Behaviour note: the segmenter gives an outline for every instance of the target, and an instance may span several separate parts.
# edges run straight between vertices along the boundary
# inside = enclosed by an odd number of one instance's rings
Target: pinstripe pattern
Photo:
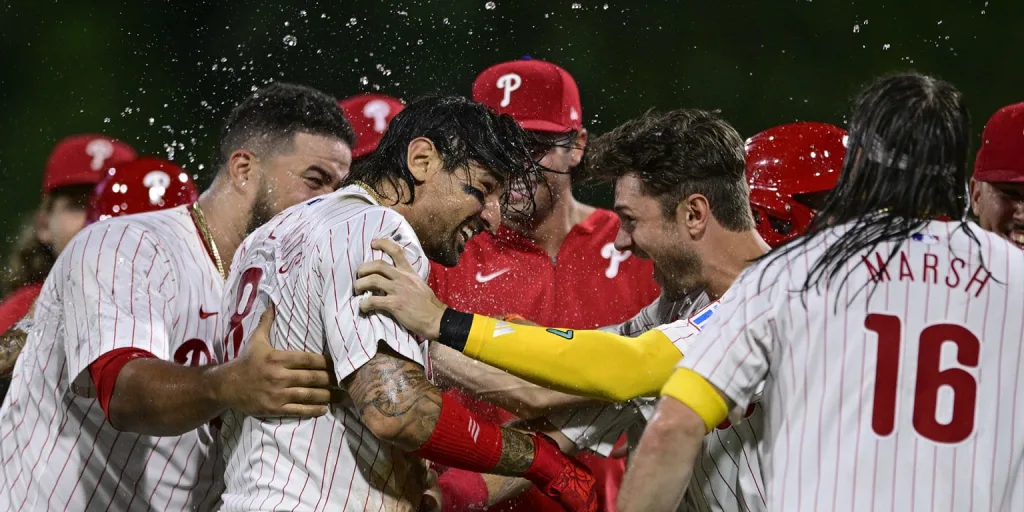
[[[740,425],[724,425],[705,437],[701,455],[694,472],[692,488],[697,498],[695,502],[703,511],[762,511],[766,509],[761,478],[761,468],[757,453],[757,446],[762,435],[763,416],[758,407]],[[605,455],[609,454],[621,433],[626,432],[631,444],[635,445],[656,407],[656,399],[640,398],[625,404],[613,404],[579,408],[554,414],[548,419],[579,446],[588,448]],[[657,301],[642,310],[636,317],[622,324],[602,329],[628,336],[635,336],[654,328],[661,330],[685,355],[689,349],[689,344],[700,331],[699,325],[711,316],[704,313],[714,311],[706,293],[700,290],[676,302]]]
[[[916,239],[906,241],[886,268],[871,254],[847,264],[853,294],[869,281],[878,283],[872,295],[863,290],[834,309],[836,298],[850,297],[850,290],[822,289],[809,294],[805,302],[789,291],[802,283],[809,266],[844,227],[840,226],[777,265],[756,264],[727,294],[715,319],[693,342],[681,365],[702,374],[741,406],[748,403],[759,385],[764,384],[765,430],[761,446],[767,498],[769,509],[849,511],[1024,510],[1024,437],[1014,434],[1019,405],[1021,341],[1024,337],[1024,252],[974,224],[970,227],[980,240],[980,248],[955,223],[931,222]],[[894,403],[875,393],[884,363],[896,363]],[[868,327],[867,318],[882,318],[898,329]],[[893,245],[885,243],[874,251],[887,256]],[[971,362],[972,346],[978,349],[977,364]],[[767,271],[763,287],[757,288],[762,271]],[[892,427],[886,427],[885,417],[894,417]]]
[[[290,208],[250,235],[236,254],[224,301],[222,327],[227,334],[232,313],[241,314],[251,292],[257,296],[250,312],[240,322],[246,340],[271,299],[277,307],[272,342],[278,348],[328,354],[339,382],[375,356],[380,342],[421,365],[424,358],[418,340],[385,315],[362,315],[352,289],[356,268],[363,262],[381,258],[390,261],[384,253],[369,249],[372,239],[388,237],[405,247],[410,262],[425,280],[430,269],[414,231],[400,214],[375,204],[359,187],[350,187]],[[425,483],[424,462],[378,440],[362,423],[348,396],[324,417],[302,420],[261,420],[230,411],[224,415],[223,436],[226,462],[224,510],[360,510],[415,511]],[[259,285],[246,284],[243,279],[246,269],[262,269]],[[222,344],[217,346],[217,357],[223,359],[231,355]]]
[[[186,209],[180,208],[114,219],[88,227],[63,252],[47,280],[39,300],[33,328],[15,369],[15,378],[0,415],[0,458],[4,462],[0,478],[0,510],[213,510],[221,490],[220,461],[214,434],[207,426],[180,437],[150,437],[117,431],[108,423],[96,400],[87,366],[104,353],[117,348],[134,347],[148,351],[162,359],[197,365],[211,362],[208,342],[216,338],[217,319],[199,319],[200,305],[214,312],[220,306],[223,283],[207,255]]]

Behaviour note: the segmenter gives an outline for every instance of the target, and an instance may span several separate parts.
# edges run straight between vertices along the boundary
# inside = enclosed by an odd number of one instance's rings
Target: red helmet
[[[754,135],[746,141],[746,169],[750,192],[750,200],[758,233],[773,248],[804,232],[829,191],[836,185],[846,152],[846,131],[834,125],[812,122],[800,122],[775,127]]]
[[[391,120],[404,108],[404,104],[398,99],[387,95],[376,93],[364,93],[358,95],[339,100],[338,103],[343,113],[357,135],[356,145],[352,148],[352,158],[355,160],[371,154],[377,147]]]
[[[169,161],[152,157],[142,157],[133,161],[112,168],[96,187],[88,212],[88,223],[116,216],[148,212],[194,203],[198,198],[198,189],[189,173]]]

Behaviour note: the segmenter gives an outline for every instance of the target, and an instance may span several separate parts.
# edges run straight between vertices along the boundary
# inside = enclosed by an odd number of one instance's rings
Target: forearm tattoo
[[[493,472],[500,475],[519,476],[526,472],[533,462],[535,451],[532,437],[519,431],[502,428],[502,434],[503,444],[501,456],[498,463]]]
[[[391,441],[405,450],[414,451],[428,440],[437,424],[441,409],[441,393],[426,379],[423,368],[410,361],[382,351],[377,354],[347,380],[346,387],[362,419],[367,423],[376,423],[384,431],[391,433]]]

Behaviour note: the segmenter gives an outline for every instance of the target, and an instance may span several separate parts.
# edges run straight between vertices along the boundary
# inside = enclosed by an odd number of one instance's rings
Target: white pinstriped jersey
[[[1018,430],[1024,418],[1024,382],[1020,370],[1024,361],[1024,252],[972,222],[967,226],[977,243],[957,223],[933,221],[908,239],[884,243],[849,260],[840,275],[850,275],[846,285],[822,286],[803,297],[797,293],[813,264],[848,226],[835,227],[774,264],[759,262],[742,275],[722,300],[716,319],[691,344],[682,365],[703,375],[741,407],[749,403],[759,384],[764,384],[765,429],[761,449],[768,505],[770,510],[891,511],[1024,511],[1024,437]]]
[[[379,343],[420,364],[424,363],[419,341],[385,314],[360,314],[359,297],[352,294],[356,268],[365,261],[390,258],[368,246],[374,238],[388,238],[405,247],[409,261],[425,280],[430,268],[416,235],[402,215],[376,204],[360,187],[352,186],[287,209],[247,238],[235,257],[225,299],[225,343],[218,356],[232,358],[255,328],[270,299],[277,306],[272,341],[276,348],[323,353],[332,361],[339,383],[376,355]],[[304,420],[251,418],[232,411],[224,415],[223,435],[227,467],[224,509],[229,511],[274,509],[414,511],[425,486],[426,466],[422,460],[376,438],[363,423],[348,396],[332,406],[326,416]]]
[[[224,283],[207,252],[185,206],[156,212],[116,218],[87,227],[64,250],[46,281],[34,318],[34,325],[15,368],[13,382],[0,413],[0,510],[213,510],[223,485],[215,431],[206,426],[179,437],[152,437],[117,431],[109,424],[96,398],[88,366],[105,352],[130,346],[147,351],[161,359],[191,365],[208,364],[212,359],[209,347],[218,327],[217,316]]]
[[[695,504],[703,511],[764,511],[765,507],[757,449],[763,422],[757,405],[744,421],[737,425],[724,424],[705,437],[700,460],[695,467],[691,489]],[[626,432],[631,445],[635,445],[656,408],[656,398],[639,398],[624,404],[609,404],[576,408],[556,413],[548,419],[579,447],[591,449],[605,455],[609,454],[622,432]],[[715,313],[718,303],[710,302],[706,293],[699,291],[674,302],[657,300],[626,323],[601,329],[626,336],[636,336],[655,328],[662,331],[685,355],[689,349],[689,343]]]

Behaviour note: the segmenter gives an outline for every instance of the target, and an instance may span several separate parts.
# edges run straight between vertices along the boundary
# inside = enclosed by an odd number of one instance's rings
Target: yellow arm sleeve
[[[702,418],[705,424],[706,432],[710,432],[725,420],[728,415],[728,407],[725,400],[716,388],[700,375],[686,368],[678,368],[663,386],[662,395],[674,398],[690,408]]]
[[[513,324],[475,314],[463,352],[468,356],[511,373],[530,382],[562,392],[608,401],[619,402],[642,396],[656,397],[682,356],[673,343],[659,330],[651,330],[638,337],[630,338],[603,331],[559,329]]]

